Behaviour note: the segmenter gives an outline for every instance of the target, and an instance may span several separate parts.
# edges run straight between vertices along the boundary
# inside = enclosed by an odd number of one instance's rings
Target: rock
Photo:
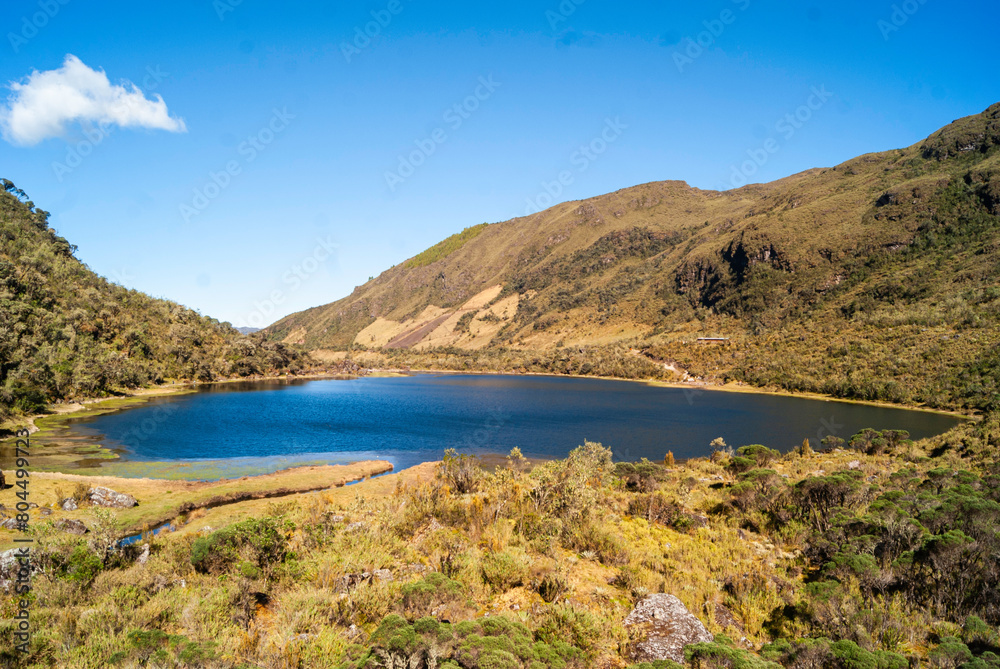
[[[147,543],[142,545],[140,555],[137,557],[136,562],[137,564],[142,565],[146,563],[149,557],[150,553],[150,544]]]
[[[11,549],[0,554],[0,589],[6,592],[10,592],[13,588],[18,578],[18,572],[23,569],[24,563],[19,560],[20,549]],[[36,574],[39,570],[37,564],[32,560],[28,560],[27,565],[31,574]]]
[[[366,523],[362,522],[355,522],[350,524],[345,528],[345,532],[352,533],[362,531],[366,529],[367,527]]]
[[[19,531],[24,529],[25,524],[20,522],[14,518],[9,518],[0,522],[0,528],[11,530]]]
[[[348,592],[352,589],[366,582],[371,582],[372,578],[372,574],[368,572],[358,574],[349,574],[339,577],[335,584],[335,590],[342,592]]]
[[[714,638],[697,618],[688,611],[677,597],[667,594],[653,594],[644,597],[624,621],[625,628],[634,628],[640,640],[633,645],[632,652],[635,662],[651,662],[665,660],[670,660],[680,663],[684,662],[684,648],[692,643],[711,642]]]
[[[745,629],[735,617],[729,608],[720,603],[716,603],[715,610],[715,620],[718,625],[724,629],[731,628],[737,630],[741,633],[745,633]]]
[[[78,506],[75,499],[71,498],[68,498],[61,501],[59,505],[64,511],[74,511],[78,509]]]
[[[112,508],[131,508],[137,505],[137,500],[130,495],[119,493],[108,488],[102,487],[97,487],[89,489],[89,498],[92,504],[103,507]]]
[[[42,508],[40,511],[40,515],[45,516],[51,515],[53,511],[49,508]]]
[[[401,570],[405,573],[410,574],[423,574],[431,569],[427,566],[422,564],[416,563],[411,563],[402,566]]]
[[[87,533],[88,529],[83,522],[76,520],[62,520],[56,523],[56,528],[64,532],[76,535],[83,535]]]
[[[391,571],[387,569],[379,569],[373,571],[372,576],[377,580],[385,582],[390,582],[394,580],[393,575]]]
[[[861,465],[860,461],[856,460],[849,462],[847,466],[851,470],[855,470],[860,469]]]

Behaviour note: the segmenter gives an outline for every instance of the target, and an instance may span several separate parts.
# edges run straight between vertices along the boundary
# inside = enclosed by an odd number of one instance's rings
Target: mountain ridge
[[[513,356],[509,369],[533,369],[519,361],[540,352],[547,361],[582,348],[631,347],[703,377],[855,397],[955,408],[981,407],[994,401],[993,381],[976,391],[957,378],[997,346],[993,298],[978,302],[994,282],[1000,208],[1000,103],[979,114],[960,119],[907,148],[862,155],[830,168],[813,168],[773,182],[726,191],[704,191],[679,181],[652,182],[587,199],[559,204],[539,214],[471,228],[392,268],[340,300],[288,316],[265,330],[269,338],[313,350],[368,351],[406,360],[454,358],[464,368],[495,368],[488,360],[502,351]],[[854,364],[860,375],[817,360],[826,348],[819,336],[800,333],[818,325],[832,329],[833,338],[870,340],[878,356],[889,356],[895,347],[881,338],[890,320],[899,326],[944,328],[938,336],[954,335],[946,301],[959,298],[981,341],[941,356],[928,337],[901,337],[920,351],[904,356],[909,367],[931,354],[936,377],[889,364]],[[760,360],[770,335],[811,338],[811,346],[785,348],[802,370],[792,373],[781,356],[770,362]],[[682,347],[702,335],[731,337],[736,351],[691,352]]]

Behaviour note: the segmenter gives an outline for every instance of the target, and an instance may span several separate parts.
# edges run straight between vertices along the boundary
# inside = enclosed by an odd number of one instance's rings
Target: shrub
[[[467,454],[460,454],[454,449],[446,449],[439,471],[440,475],[457,494],[464,494],[474,492],[484,472],[479,465],[478,457]]]
[[[425,615],[438,608],[445,607],[448,611],[443,613],[450,618],[450,612],[456,609],[465,609],[470,607],[470,603],[464,594],[462,584],[438,572],[434,572],[427,575],[422,579],[402,586],[400,603],[403,611],[411,619]]]
[[[780,458],[781,455],[779,451],[767,447],[759,444],[754,444],[741,447],[737,450],[737,455],[743,458],[747,458],[753,461],[756,467],[763,468]]]
[[[907,669],[909,664],[905,657],[899,654],[882,651],[870,652],[860,647],[851,640],[841,640],[830,644],[830,650],[832,655],[844,669]]]
[[[748,513],[774,510],[782,504],[787,485],[783,479],[772,469],[754,469],[742,474],[740,482],[734,485],[730,490],[733,504],[743,512]]]
[[[64,579],[84,585],[89,585],[103,568],[102,560],[84,544],[77,544],[60,569]]]
[[[628,513],[633,516],[643,518],[652,523],[657,523],[681,532],[687,532],[707,525],[707,518],[688,512],[676,502],[661,492],[634,496],[629,502]]]
[[[234,564],[245,563],[263,569],[284,560],[287,554],[287,540],[285,534],[287,528],[280,526],[274,518],[247,519],[214,532],[208,536],[197,539],[192,546],[191,555],[191,563],[199,572],[217,574],[224,572]]]
[[[602,624],[593,614],[566,604],[548,607],[540,624],[534,632],[537,639],[546,643],[562,642],[567,645],[579,648],[585,652],[590,652],[596,647],[603,635]]]
[[[526,555],[522,553],[516,554],[511,551],[488,552],[481,560],[481,571],[484,582],[500,593],[506,592],[512,588],[523,584],[528,575],[529,560]]]
[[[700,643],[689,645],[684,650],[686,661],[695,669],[781,669],[781,665],[763,659],[743,649],[734,647],[728,638],[722,635],[718,635],[714,642]]]
[[[564,594],[570,590],[570,585],[565,575],[558,571],[546,571],[535,578],[534,585],[536,590],[545,602],[552,603],[556,601]]]
[[[564,533],[564,545],[571,550],[575,550],[581,553],[590,552],[594,553],[603,564],[615,566],[629,563],[630,555],[628,548],[619,533],[615,532],[613,527],[591,521],[587,521],[569,527]]]
[[[644,458],[639,462],[623,462],[615,464],[614,475],[621,480],[627,490],[641,492],[651,492],[657,489],[664,476],[662,467],[655,464]]]
[[[565,669],[570,666],[577,666],[583,654],[581,650],[559,640],[550,642],[536,641],[529,629],[519,622],[500,616],[468,621],[454,625],[440,623],[432,618],[422,618],[410,625],[401,616],[391,615],[385,618],[370,638],[368,651],[357,646],[348,653],[352,662],[348,666],[360,669],[371,669],[388,666],[403,667],[437,666],[441,669],[457,669],[461,667],[475,667],[493,669]]]

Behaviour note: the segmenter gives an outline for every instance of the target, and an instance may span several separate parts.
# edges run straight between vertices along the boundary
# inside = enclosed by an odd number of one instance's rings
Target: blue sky
[[[147,3],[64,0],[9,1],[0,6],[0,85],[27,84],[29,74],[61,69],[69,53],[131,94],[138,86],[150,112],[130,127],[68,122],[57,136],[0,142],[0,174],[26,191],[93,270],[120,283],[179,302],[236,325],[260,325],[293,311],[333,301],[380,272],[469,225],[506,220],[553,201],[576,200],[655,180],[679,179],[706,190],[780,178],[811,167],[833,165],[859,154],[910,145],[951,121],[1000,101],[1000,71],[987,27],[1000,24],[997,2],[910,2],[766,3],[759,0],[612,3],[596,0],[482,3],[411,0],[329,3],[210,0]],[[746,162],[769,142],[773,150],[760,165]],[[159,95],[167,108],[154,110]]]

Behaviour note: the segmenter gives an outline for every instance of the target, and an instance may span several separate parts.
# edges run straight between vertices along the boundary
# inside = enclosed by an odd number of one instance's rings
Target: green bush
[[[92,552],[85,544],[77,544],[61,567],[61,573],[65,579],[74,582],[84,585],[90,584],[103,569],[103,564],[99,557]]]
[[[216,574],[224,572],[236,563],[240,563],[242,571],[256,573],[253,568],[264,569],[285,559],[287,552],[287,540],[285,534],[288,528],[281,525],[273,518],[248,519],[214,532],[208,536],[197,539],[192,546],[191,563],[198,572]]]
[[[374,669],[387,666],[428,666],[432,658],[441,669],[475,668],[490,669],[564,669],[578,666],[583,654],[579,649],[560,641],[547,642],[535,640],[529,629],[520,623],[502,616],[485,618],[453,625],[439,622],[432,618],[422,618],[411,624],[400,616],[390,615],[385,618],[369,639],[369,649],[357,647],[349,651],[350,667],[358,669]]]
[[[754,444],[741,447],[737,449],[737,455],[743,458],[747,458],[754,461],[756,467],[762,468],[772,463],[780,458],[781,453],[778,451],[759,444]]]
[[[576,608],[568,604],[559,604],[547,608],[541,622],[535,630],[535,635],[538,640],[548,643],[561,642],[578,648],[586,652],[591,652],[596,647],[603,635],[604,631],[601,621],[592,614],[584,610]]]
[[[528,576],[529,561],[526,555],[509,551],[488,552],[481,560],[481,571],[484,582],[500,594],[524,583]]]
[[[462,584],[436,571],[427,575],[421,580],[406,584],[402,588],[400,601],[403,612],[411,619],[425,615],[436,608],[443,607],[449,610],[470,608],[471,604],[465,595]]]
[[[648,493],[657,490],[665,476],[663,467],[644,458],[639,462],[622,462],[615,464],[614,475],[621,480],[626,489],[630,491]]]
[[[686,661],[695,669],[781,669],[781,665],[764,659],[746,650],[733,646],[729,638],[719,634],[713,642],[699,643],[688,645],[684,650]]]

